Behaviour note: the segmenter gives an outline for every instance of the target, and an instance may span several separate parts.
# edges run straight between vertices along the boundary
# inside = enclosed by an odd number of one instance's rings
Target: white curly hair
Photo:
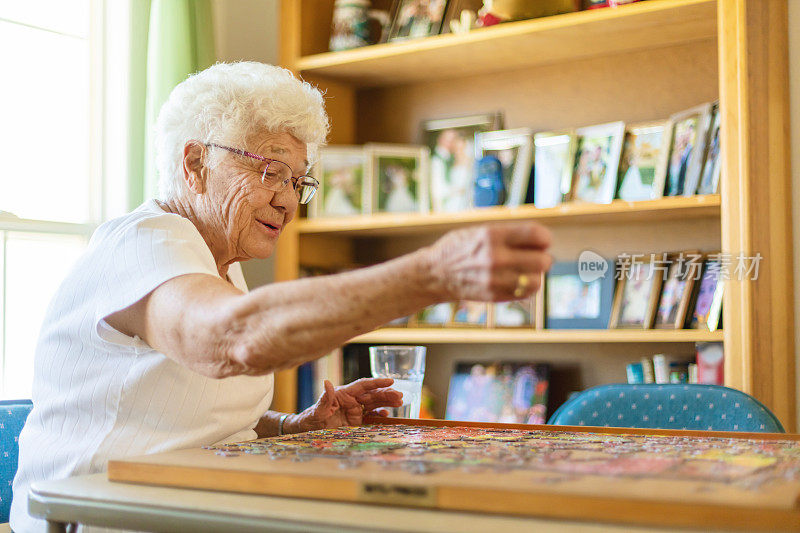
[[[230,145],[247,150],[246,142],[255,132],[287,132],[308,145],[308,161],[313,164],[319,147],[326,141],[329,125],[322,93],[310,84],[297,79],[289,70],[271,65],[255,62],[236,62],[232,63],[219,63],[189,77],[174,88],[160,110],[155,127],[155,150],[159,181],[159,199],[166,201],[179,197],[187,190],[181,171],[184,145],[189,140]],[[208,164],[213,169],[223,156],[217,151],[212,151]]]

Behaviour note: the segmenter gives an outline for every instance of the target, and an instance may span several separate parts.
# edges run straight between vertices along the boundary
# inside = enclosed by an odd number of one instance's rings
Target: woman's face
[[[215,170],[211,172],[208,186],[207,207],[218,238],[227,240],[222,245],[228,248],[238,260],[270,257],[281,232],[295,215],[298,207],[298,200],[292,185],[288,184],[279,192],[269,190],[261,181],[261,176],[266,163],[250,158],[227,152]],[[307,145],[288,133],[266,133],[255,137],[245,147],[236,147],[267,158],[279,160],[289,165],[295,178],[307,172]]]

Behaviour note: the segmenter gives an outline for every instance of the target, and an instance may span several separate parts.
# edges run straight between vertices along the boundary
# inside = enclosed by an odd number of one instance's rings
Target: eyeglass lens
[[[262,180],[265,186],[269,189],[277,192],[281,190],[286,186],[290,184],[292,180],[292,173],[290,168],[285,163],[275,160],[267,165],[263,173]],[[295,189],[300,204],[306,204],[311,200],[316,191],[317,185],[314,180],[304,176],[297,178]]]

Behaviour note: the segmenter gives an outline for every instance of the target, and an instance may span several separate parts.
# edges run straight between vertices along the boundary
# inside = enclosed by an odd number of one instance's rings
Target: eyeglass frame
[[[268,158],[243,150],[214,143],[204,143],[206,147],[213,147],[223,149],[230,152],[267,163],[267,166],[262,173],[261,180],[262,184],[266,184],[266,173],[271,163],[276,162],[286,166],[291,171],[291,167],[286,163],[278,159]],[[280,188],[273,192],[280,192],[290,181],[295,191],[297,188],[297,182],[302,179],[311,181],[306,186],[313,186],[314,190],[306,202],[300,202],[299,198],[297,202],[308,204],[314,196],[319,187],[319,181],[312,176],[304,174],[296,177],[292,176],[287,180],[280,184]]]

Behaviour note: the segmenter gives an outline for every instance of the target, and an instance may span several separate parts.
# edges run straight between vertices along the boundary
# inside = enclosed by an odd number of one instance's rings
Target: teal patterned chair
[[[548,423],[558,425],[703,430],[785,433],[780,421],[761,402],[743,392],[723,386],[698,384],[611,384],[591,388],[570,398],[553,414]]]
[[[18,460],[18,438],[24,424],[32,408],[32,402],[28,400],[11,400],[9,401],[0,401],[0,524],[8,522],[12,495],[12,483],[17,470]]]

